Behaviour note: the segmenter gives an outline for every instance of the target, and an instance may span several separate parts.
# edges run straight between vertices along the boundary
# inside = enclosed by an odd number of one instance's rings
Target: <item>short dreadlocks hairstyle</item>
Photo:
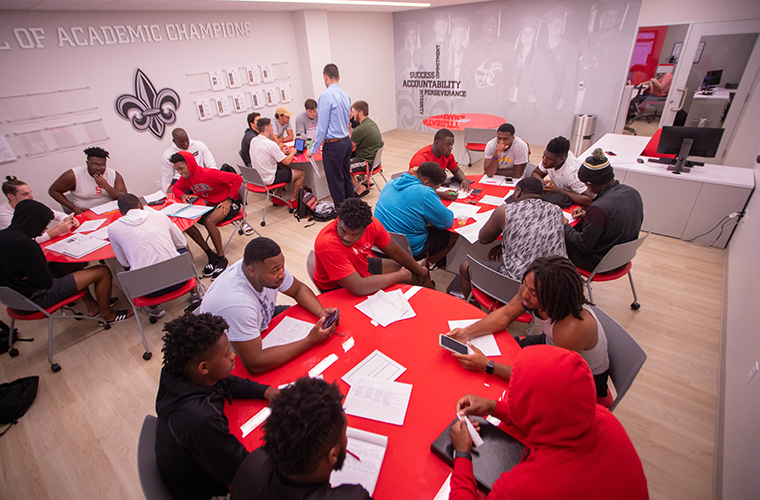
[[[524,277],[533,271],[537,297],[541,307],[553,322],[559,321],[570,315],[581,319],[582,305],[591,303],[585,298],[583,281],[576,268],[568,258],[556,256],[538,258],[532,262],[525,272]]]
[[[246,266],[248,266],[258,262],[262,262],[269,258],[278,256],[281,252],[281,248],[277,243],[270,239],[265,237],[257,237],[249,242],[245,247],[243,261]]]
[[[282,390],[278,396],[270,401],[271,414],[263,425],[264,439],[264,449],[277,469],[286,475],[301,475],[313,473],[318,467],[324,456],[341,440],[345,418],[342,406],[343,395],[335,382],[330,384],[320,379],[301,377],[292,385]]]
[[[365,202],[358,198],[349,198],[344,201],[338,210],[338,218],[344,223],[346,227],[352,230],[365,229],[372,223],[372,208]]]
[[[84,152],[87,157],[90,157],[109,158],[109,152],[99,147],[90,147],[86,149],[85,148]]]
[[[162,339],[164,343],[162,350],[164,356],[163,365],[174,374],[184,377],[192,362],[197,361],[211,350],[228,327],[227,323],[223,317],[207,313],[197,314],[187,313],[184,315],[166,323],[163,329],[166,333]]]
[[[558,136],[550,140],[546,147],[546,150],[553,154],[562,156],[568,154],[570,147],[570,143],[568,139],[562,136]]]

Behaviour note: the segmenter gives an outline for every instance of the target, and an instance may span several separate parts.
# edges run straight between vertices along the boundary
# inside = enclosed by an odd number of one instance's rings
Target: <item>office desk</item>
[[[487,129],[495,129],[506,122],[506,119],[493,115],[474,113],[462,113],[460,114],[444,114],[428,117],[423,120],[423,125],[437,130],[443,128],[450,130],[455,134],[455,141],[453,153],[458,164],[464,152],[464,143],[465,145],[464,132],[465,128]],[[494,137],[496,137],[496,131],[494,130]]]
[[[753,169],[705,163],[705,167],[692,167],[691,172],[675,175],[667,169],[667,165],[647,162],[648,158],[638,156],[650,138],[613,134],[606,134],[579,157],[586,158],[597,148],[614,152],[618,156],[609,156],[616,178],[622,183],[632,186],[640,192],[644,205],[643,231],[653,228],[655,233],[687,240],[707,232],[729,214],[743,210],[754,188]],[[718,248],[725,248],[733,231],[733,222],[729,221],[726,230],[716,242],[712,244],[719,232],[719,228],[695,240],[700,243],[709,244]],[[638,163],[637,158],[642,158],[645,163]]]
[[[423,288],[408,301],[416,313],[416,317],[394,323],[385,328],[372,326],[369,319],[353,306],[367,297],[356,297],[342,289],[319,295],[322,305],[340,308],[341,319],[336,331],[346,336],[335,335],[326,342],[305,353],[281,368],[259,376],[250,377],[240,362],[236,364],[233,374],[275,386],[293,381],[302,376],[330,354],[335,353],[339,359],[323,372],[327,382],[337,381],[345,396],[350,388],[339,378],[376,349],[407,368],[396,381],[414,385],[403,427],[348,415],[348,426],[388,436],[388,446],[374,493],[374,499],[432,499],[452,469],[430,451],[430,445],[455,417],[455,403],[462,396],[469,393],[497,400],[508,387],[507,382],[485,374],[464,370],[450,353],[438,346],[438,335],[449,331],[447,320],[483,318],[485,313],[461,300],[434,290]],[[243,401],[235,400],[231,406],[226,402],[225,411],[233,434],[251,451],[260,445],[261,425],[243,439],[240,427],[265,406],[266,402],[257,400]],[[495,335],[502,355],[495,360],[510,364],[520,349],[509,333],[503,332]],[[298,305],[272,320],[270,331],[285,315],[311,322],[317,319]],[[341,345],[349,338],[354,338],[355,346],[345,353]],[[389,288],[407,290],[408,284]]]
[[[319,176],[315,174],[314,169],[305,154],[295,156],[289,167],[301,170],[305,172],[304,184],[312,189],[318,200],[320,200],[330,196],[329,188],[327,182],[322,159],[321,146],[319,152],[312,156],[319,170]]]
[[[703,122],[705,127],[716,128],[720,128],[723,114],[730,99],[731,92],[725,89],[715,88],[710,95],[699,92],[695,92],[687,115],[686,126],[691,127],[698,127]]]
[[[69,236],[70,233],[50,240],[40,245],[47,260],[52,262],[67,263],[83,263],[114,258],[115,256],[110,243],[80,258],[73,258],[53,251],[47,250],[48,246]],[[120,211],[116,210],[99,215],[95,214],[91,209],[87,211],[75,217],[80,223],[90,220],[97,220],[104,219],[107,221],[102,224],[100,228],[106,227],[121,217]],[[200,217],[196,219],[189,219],[170,217],[173,223],[183,232],[193,225]],[[174,200],[167,197],[167,201],[163,205],[152,207],[147,207],[144,209],[154,209],[159,210],[163,208],[168,204],[176,202]],[[195,204],[204,204],[199,199]]]

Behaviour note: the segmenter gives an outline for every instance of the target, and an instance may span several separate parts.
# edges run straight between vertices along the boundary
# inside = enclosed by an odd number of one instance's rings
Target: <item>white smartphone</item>
[[[439,345],[443,348],[455,353],[466,355],[469,353],[467,345],[466,345],[443,334],[440,334],[439,339]]]

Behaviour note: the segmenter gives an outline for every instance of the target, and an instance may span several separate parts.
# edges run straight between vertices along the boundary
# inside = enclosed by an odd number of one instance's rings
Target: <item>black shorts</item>
[[[69,274],[59,278],[54,278],[50,288],[36,291],[28,298],[33,302],[43,308],[48,308],[66,299],[75,295],[78,291],[73,274]]]
[[[282,182],[287,183],[291,182],[292,178],[292,173],[291,169],[287,168],[283,168],[278,166],[274,180],[272,184],[277,184]]]
[[[230,206],[230,209],[226,217],[217,224],[228,221],[232,219],[237,216],[240,210],[241,206],[240,202],[236,200],[233,200]],[[198,221],[198,223],[203,224],[205,223],[205,219],[211,214],[213,213],[213,209],[212,211],[206,212]],[[214,207],[218,206],[222,202],[214,204],[206,202],[206,206],[210,206]]]
[[[374,257],[368,257],[368,270],[371,275],[378,275],[382,274],[382,259]]]
[[[440,229],[433,227],[428,227],[428,236],[421,252],[414,256],[414,260],[420,260],[425,258],[426,256],[433,255],[446,248],[449,244],[451,236],[451,231]]]

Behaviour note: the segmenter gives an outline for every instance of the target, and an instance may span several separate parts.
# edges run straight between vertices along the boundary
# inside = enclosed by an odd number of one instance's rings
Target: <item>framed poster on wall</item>
[[[226,73],[223,71],[211,71],[208,73],[210,78],[211,86],[213,91],[220,91],[226,89],[225,83]]]
[[[237,113],[242,113],[247,111],[248,107],[243,93],[239,93],[232,96],[233,104],[233,110]]]
[[[229,88],[238,88],[242,86],[242,80],[240,77],[240,73],[239,69],[229,69],[225,71]]]
[[[257,85],[261,83],[261,75],[259,66],[252,66],[246,68],[246,73],[249,86],[250,85]]]
[[[203,121],[211,119],[213,117],[211,105],[209,100],[198,100],[194,102],[197,111],[199,120]]]
[[[219,116],[226,116],[231,114],[231,107],[229,101],[229,96],[219,98],[215,99],[216,107]]]
[[[270,83],[274,81],[274,76],[272,66],[271,64],[261,65],[262,81],[265,83]]]
[[[277,87],[277,92],[282,103],[287,103],[292,101],[291,89],[289,84],[281,87]]]
[[[274,88],[265,89],[266,105],[270,106],[278,104],[279,100],[277,90]]]
[[[266,98],[264,94],[263,90],[257,91],[251,92],[252,104],[254,109],[260,109],[265,106]]]

